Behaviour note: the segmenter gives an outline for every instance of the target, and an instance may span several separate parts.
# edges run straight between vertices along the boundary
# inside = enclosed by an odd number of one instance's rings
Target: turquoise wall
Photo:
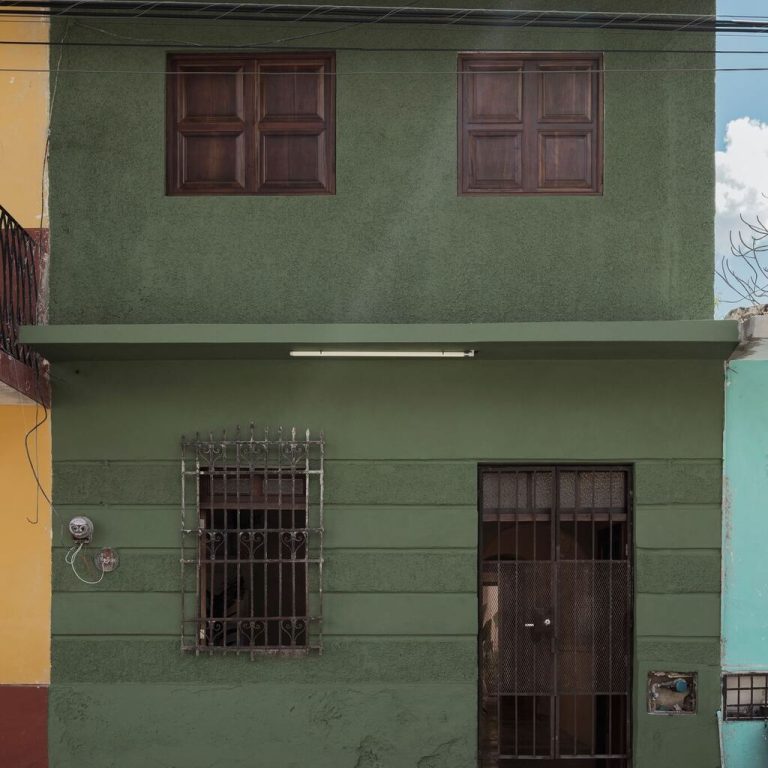
[[[711,37],[697,34],[419,27],[380,24],[353,27],[231,23],[123,23],[70,22],[67,42],[122,44],[130,47],[67,46],[63,50],[52,119],[50,320],[55,323],[214,322],[442,322],[711,318],[712,312],[714,61]],[[249,45],[284,39],[290,44],[337,51],[337,195],[313,197],[165,197],[165,55],[185,40],[201,45]],[[457,196],[457,54],[458,50],[605,50],[605,184],[602,196]],[[676,3],[676,12],[713,10],[714,2]],[[631,10],[669,11],[667,2],[636,2]],[[64,22],[53,24],[53,40],[65,34]],[[131,47],[137,38],[157,47]],[[52,47],[52,63],[57,66],[60,50]],[[613,8],[615,3],[591,3],[594,8]]]
[[[768,571],[765,542],[768,538],[768,521],[766,517],[766,500],[768,496],[768,475],[765,470],[768,453],[768,410],[765,405],[768,388],[768,362],[763,354],[741,357],[729,361],[726,377],[726,423],[724,451],[723,551],[722,656],[723,672],[768,671],[768,615],[764,609]],[[725,721],[722,727],[727,768],[748,768],[765,763],[768,758],[768,743],[764,722]]]
[[[56,366],[54,422],[54,503],[62,526],[73,514],[88,514],[96,523],[95,545],[119,548],[121,567],[93,588],[77,581],[62,560],[68,544],[55,525],[50,753],[53,768],[135,768],[153,758],[159,766],[207,767],[213,764],[254,768],[466,768],[473,765],[476,739],[476,597],[477,465],[484,461],[601,462],[632,463],[635,475],[635,767],[716,766],[719,760],[715,714],[719,698],[719,564],[722,368],[718,361],[475,361],[150,361],[60,363]],[[325,648],[322,657],[246,659],[184,656],[179,652],[179,435],[251,421],[324,429],[327,439]],[[699,714],[675,718],[645,714],[645,681],[648,670],[698,671]]]

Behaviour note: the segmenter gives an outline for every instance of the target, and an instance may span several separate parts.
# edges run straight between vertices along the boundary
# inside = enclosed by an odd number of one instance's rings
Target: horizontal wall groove
[[[714,637],[719,639],[719,635],[669,635],[644,634],[639,636],[645,641],[651,641],[662,642],[668,644],[673,644],[678,643],[683,644],[692,641],[700,641],[711,642]]]
[[[351,465],[363,465],[381,463],[400,465],[410,465],[449,464],[456,465],[479,464],[539,465],[578,466],[586,464],[621,464],[632,465],[640,463],[647,465],[662,465],[679,463],[709,465],[714,464],[722,464],[722,458],[717,456],[688,458],[684,456],[677,456],[665,458],[638,456],[592,456],[586,455],[578,457],[533,457],[525,455],[519,456],[476,456],[459,458],[453,457],[432,456],[428,459],[416,457],[406,458],[394,455],[382,455],[364,459],[349,457],[329,457],[326,452],[325,466],[340,464]],[[93,465],[106,466],[114,464],[178,466],[180,473],[181,461],[181,451],[178,459],[170,459],[166,456],[154,458],[150,457],[138,459],[117,457],[113,458],[58,459],[53,461],[53,466],[74,465]]]
[[[477,635],[473,633],[437,634],[433,633],[388,635],[375,636],[352,633],[335,633],[331,635],[324,633],[323,637],[335,637],[335,643],[348,640],[367,645],[375,645],[379,643],[395,643],[407,641],[409,637],[417,638],[421,641],[438,643],[443,642],[450,642],[451,638],[472,639],[477,640]],[[70,633],[57,635],[61,642],[78,641],[86,639],[90,642],[101,643],[109,643],[121,638],[129,637],[133,641],[140,641],[145,640],[156,641],[158,637],[172,638],[178,642],[180,634],[121,634],[99,635]]]
[[[642,546],[636,546],[635,551],[639,553],[651,553],[663,555],[675,556],[686,555],[684,556],[707,555],[720,555],[721,551],[721,547],[705,547],[683,548],[658,547]]]
[[[432,595],[447,598],[455,596],[477,595],[476,590],[458,591],[427,592],[419,591],[396,591],[392,590],[372,591],[354,591],[348,590],[332,591],[323,589],[323,594],[346,595],[353,596],[357,598],[367,596],[380,596],[395,595],[402,597]],[[180,590],[161,590],[150,592],[143,590],[113,590],[102,589],[93,591],[103,594],[127,596],[134,595],[181,595]],[[53,592],[58,593],[72,595],[75,591],[58,589]],[[79,590],[75,593],[81,596],[90,594],[89,590]],[[105,582],[109,575],[105,573]]]

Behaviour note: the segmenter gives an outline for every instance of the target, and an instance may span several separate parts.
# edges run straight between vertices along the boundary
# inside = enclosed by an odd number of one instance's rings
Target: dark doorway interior
[[[480,755],[483,768],[569,766],[584,768],[623,768],[628,765],[630,738],[631,642],[632,601],[630,499],[630,468],[601,465],[586,467],[567,466],[484,466],[480,472],[480,625],[479,648],[480,682]]]

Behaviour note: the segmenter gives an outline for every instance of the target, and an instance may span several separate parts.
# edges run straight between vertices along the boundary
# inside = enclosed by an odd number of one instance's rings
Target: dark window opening
[[[768,720],[768,673],[753,673],[740,674],[726,674],[723,679],[724,720]]]
[[[298,438],[294,432],[289,436],[226,440],[185,442],[182,475],[184,480],[183,565],[184,626],[182,644],[185,650],[230,651],[298,652],[321,649],[323,503],[322,499],[323,439]]]
[[[306,499],[303,478],[284,479],[273,473],[242,478],[234,470],[228,469],[219,474],[201,476],[200,489],[200,566],[200,638],[206,646],[257,647],[305,646],[307,641],[307,543],[309,535],[307,528]]]

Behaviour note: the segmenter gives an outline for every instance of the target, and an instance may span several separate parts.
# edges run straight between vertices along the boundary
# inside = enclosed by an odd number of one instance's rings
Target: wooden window
[[[219,194],[332,194],[335,190],[334,82],[334,56],[326,53],[270,54],[261,55],[173,55],[169,57],[167,92],[167,192],[172,195]]]
[[[601,56],[568,54],[469,53],[459,56],[459,194],[595,194],[602,192],[602,139]]]

